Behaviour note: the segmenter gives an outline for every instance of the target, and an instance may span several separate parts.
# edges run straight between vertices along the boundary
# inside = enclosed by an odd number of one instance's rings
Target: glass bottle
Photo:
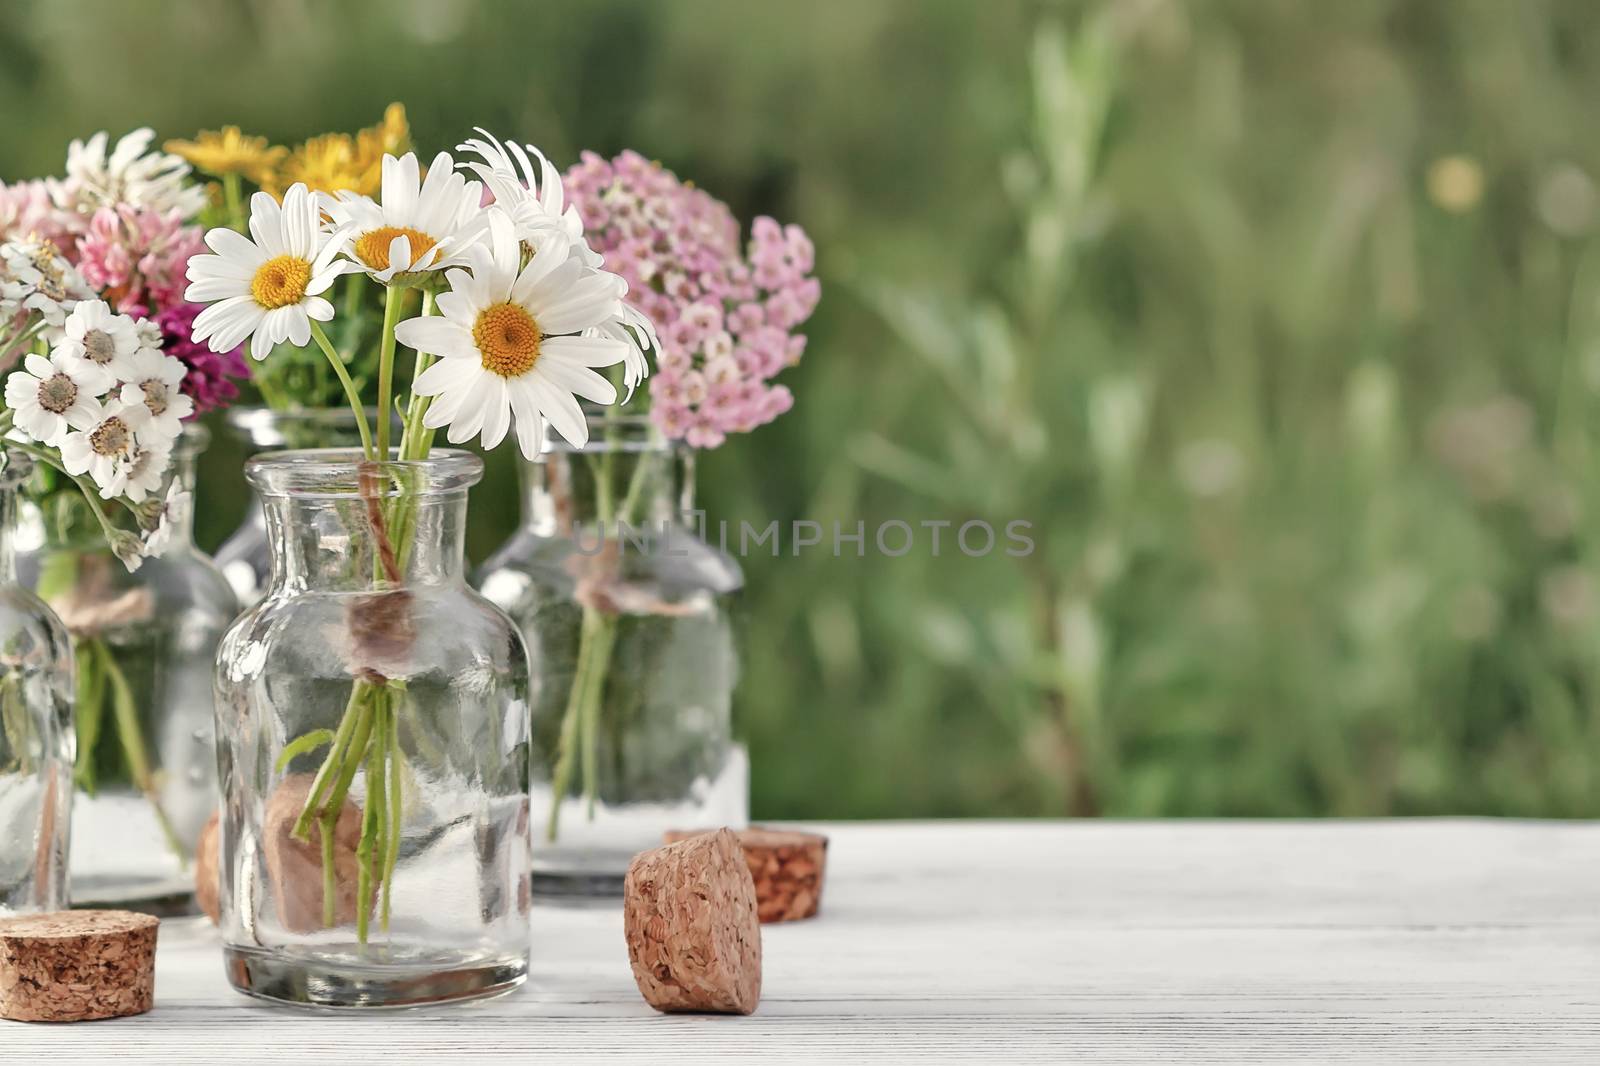
[[[193,542],[191,505],[171,515],[172,541],[161,557],[147,559],[132,573],[109,551],[98,524],[85,515],[77,490],[67,487],[28,507],[17,556],[20,580],[49,604],[71,633],[76,667],[74,780],[78,789],[72,812],[71,870],[74,904],[115,905],[166,914],[193,909],[192,861],[200,832],[216,805],[216,766],[211,709],[211,669],[220,637],[237,612],[234,594],[212,561]],[[190,423],[173,447],[171,477],[193,491],[196,461],[210,440],[206,428]]]
[[[17,583],[14,542],[18,516],[17,492],[31,472],[32,462],[18,452],[0,452],[0,916],[62,909],[68,904],[68,865],[73,759],[71,640],[65,628],[45,603]]]
[[[580,453],[551,433],[538,460],[524,463],[521,527],[480,568],[475,583],[521,627],[541,683],[534,702],[532,803],[535,823],[534,884],[541,893],[582,895],[617,894],[632,855],[660,843],[664,830],[745,824],[748,816],[748,765],[731,736],[731,698],[739,666],[728,606],[743,579],[735,560],[699,539],[688,523],[693,511],[693,451],[670,447],[654,433],[646,417],[591,414],[591,441]]]
[[[468,488],[482,477],[482,461],[468,453],[445,449],[422,461],[363,463],[357,450],[268,452],[248,462],[245,474],[264,504],[273,564],[267,594],[228,631],[217,660],[216,702],[223,801],[220,866],[221,930],[229,979],[246,993],[276,1000],[330,1006],[389,1006],[465,998],[509,989],[525,979],[529,951],[528,666],[523,642],[508,618],[465,583],[463,554]]]

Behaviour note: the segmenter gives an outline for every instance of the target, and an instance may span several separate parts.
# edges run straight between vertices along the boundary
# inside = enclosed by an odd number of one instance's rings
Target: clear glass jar
[[[31,471],[31,461],[17,452],[0,452],[0,917],[24,912],[59,910],[68,904],[68,868],[73,756],[71,640],[64,625],[43,601],[17,583],[14,548],[18,490]]]
[[[594,413],[589,416],[591,441],[580,453],[552,433],[539,460],[524,463],[521,528],[480,567],[475,583],[517,621],[541,679],[532,714],[535,890],[552,894],[617,895],[630,860],[638,851],[659,845],[665,829],[744,825],[748,817],[748,764],[731,737],[731,698],[739,667],[728,603],[743,581],[735,560],[702,541],[688,525],[693,505],[693,452],[667,446],[644,418]]]
[[[354,413],[349,407],[279,411],[264,407],[235,407],[228,410],[225,421],[230,431],[245,444],[247,458],[268,450],[355,447],[361,443]],[[218,548],[214,560],[234,590],[241,606],[251,606],[263,596],[270,576],[271,558],[264,510],[259,498],[252,493],[247,513],[237,530]],[[369,421],[377,416],[368,410]]]
[[[273,561],[267,594],[229,629],[217,660],[216,701],[223,800],[220,867],[221,929],[229,978],[239,990],[265,998],[327,1006],[390,1006],[466,998],[507,990],[525,979],[529,952],[528,662],[515,625],[465,582],[463,557],[468,488],[481,478],[482,462],[470,453],[445,449],[422,461],[364,463],[356,449],[272,452],[250,460],[245,474],[264,504]]]
[[[192,535],[192,507],[174,516],[174,541],[161,557],[148,559],[132,574],[109,552],[98,524],[84,514],[81,497],[69,486],[28,507],[19,535],[17,567],[21,581],[50,605],[72,635],[76,668],[75,725],[77,734],[71,856],[73,901],[177,914],[193,909],[192,857],[202,828],[216,806],[216,765],[211,708],[211,675],[218,642],[238,609],[234,595],[211,559],[195,548]],[[189,424],[174,447],[171,476],[193,491],[196,460],[210,440],[204,427]]]

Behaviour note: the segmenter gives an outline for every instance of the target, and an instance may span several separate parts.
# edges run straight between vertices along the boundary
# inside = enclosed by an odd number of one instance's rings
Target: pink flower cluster
[[[190,369],[180,387],[195,400],[196,414],[229,404],[239,393],[232,379],[249,376],[241,348],[219,356],[191,339],[192,322],[201,307],[183,302],[188,260],[205,250],[202,227],[186,224],[181,214],[119,204],[84,214],[65,206],[78,202],[72,181],[34,180],[0,185],[0,242],[34,236],[48,240],[118,312],[151,319],[162,331],[164,351],[182,360]]]
[[[747,250],[741,250],[739,224],[726,205],[635,152],[627,150],[611,162],[589,151],[565,175],[564,190],[581,215],[589,244],[604,257],[606,268],[621,275],[629,284],[628,300],[654,320],[661,342],[656,371],[650,379],[651,417],[664,435],[703,449],[719,446],[730,432],[747,432],[776,418],[794,404],[790,389],[771,380],[800,359],[807,340],[796,329],[811,315],[820,297],[812,243],[797,225],[782,226],[767,216],[755,219]]]
[[[167,213],[124,205],[99,208],[89,220],[86,231],[77,239],[77,265],[84,278],[122,313],[146,314],[178,303],[187,284],[186,271],[190,257],[205,251],[201,227],[185,225],[178,211]]]
[[[242,346],[226,353],[213,353],[205,343],[194,341],[192,335],[194,319],[202,309],[203,305],[179,302],[159,312],[153,317],[162,334],[162,351],[184,362],[188,368],[180,387],[194,401],[195,416],[230,405],[239,395],[239,390],[233,379],[247,379],[249,372]]]

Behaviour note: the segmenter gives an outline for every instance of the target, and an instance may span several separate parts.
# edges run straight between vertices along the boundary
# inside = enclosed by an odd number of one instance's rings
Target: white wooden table
[[[823,1062],[1047,1061],[1600,1063],[1600,825],[1448,820],[1375,822],[963,823],[833,824],[823,915],[812,921],[764,928],[764,993],[759,1012],[748,1018],[656,1015],[638,998],[627,965],[619,909],[536,908],[533,967],[528,986],[506,997],[472,1005],[356,1016],[288,1010],[249,1000],[225,985],[214,932],[196,921],[163,923],[155,1011],[136,1019],[53,1027],[0,1022],[0,1062],[317,1063],[321,1066],[470,1058],[507,1063],[627,1058],[660,1063],[717,1060]]]

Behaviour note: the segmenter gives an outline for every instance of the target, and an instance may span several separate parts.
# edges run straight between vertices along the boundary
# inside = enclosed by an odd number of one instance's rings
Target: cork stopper
[[[662,1012],[753,1013],[759,1000],[761,981],[761,944],[753,880],[733,832],[723,829],[637,854],[630,865],[624,884],[625,935],[634,977],[645,1000]]]
[[[0,920],[0,1017],[19,1021],[72,1022],[134,1015],[149,1011],[153,1003],[155,950],[159,920],[151,916],[121,911],[57,911]]]
[[[196,903],[215,926],[220,923],[220,811],[214,811],[202,829],[197,846],[194,871]]]
[[[825,870],[827,838],[823,835],[801,831],[755,826],[735,833],[750,869],[756,894],[759,920],[763,923],[799,920],[814,917],[819,909]],[[710,830],[670,830],[663,836],[667,843],[688,839]]]

